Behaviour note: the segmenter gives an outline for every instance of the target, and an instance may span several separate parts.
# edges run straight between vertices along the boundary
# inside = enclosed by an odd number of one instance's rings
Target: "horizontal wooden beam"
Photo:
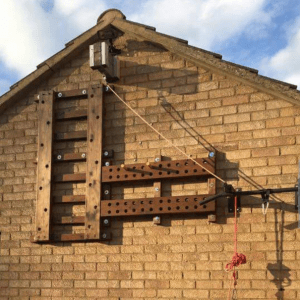
[[[88,118],[87,117],[87,110],[85,109],[81,110],[75,110],[64,112],[59,112],[55,114],[55,117],[57,121],[71,120],[82,119]]]
[[[65,98],[83,97],[87,97],[88,93],[88,89],[76,89],[78,90],[74,90],[66,91],[56,92],[55,95],[56,99],[62,99],[66,100]]]
[[[53,202],[56,204],[64,204],[75,203],[79,203],[84,204],[85,202],[85,195],[64,195],[66,196],[59,197],[55,197],[53,198]]]
[[[86,153],[82,152],[80,153],[74,153],[56,154],[54,156],[54,162],[62,162],[79,161],[85,161],[86,159]]]
[[[78,140],[85,140],[87,137],[87,131],[74,131],[76,132],[59,133],[55,134],[55,140],[58,141]]]
[[[59,219],[54,219],[53,222],[54,225],[83,225],[85,222],[85,217],[83,216],[64,216]]]
[[[106,200],[101,201],[101,217],[110,216],[121,216],[144,215],[171,214],[201,213],[205,214],[210,213],[214,213],[216,209],[216,205],[215,201],[211,202],[201,206],[198,204],[206,198],[213,195],[209,194],[206,194],[204,195],[196,195],[164,197],[159,197],[139,199]]]
[[[63,183],[70,182],[85,182],[86,178],[86,174],[84,173],[78,173],[76,174],[68,174],[56,175],[54,178],[54,182],[58,183],[65,182]]]

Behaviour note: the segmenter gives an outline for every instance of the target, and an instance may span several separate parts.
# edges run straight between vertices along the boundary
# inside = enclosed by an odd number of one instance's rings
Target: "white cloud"
[[[287,29],[286,35],[289,37],[288,41],[287,46],[279,51],[271,57],[266,58],[262,61],[261,66],[261,71],[268,76],[272,77],[300,86],[300,55],[299,57],[300,49],[300,18],[294,25]]]
[[[18,72],[20,76],[24,76],[35,70],[36,66],[59,50],[63,48],[64,43],[80,34],[84,31],[95,25],[97,18],[106,8],[104,1],[90,0],[55,0],[53,9],[47,13],[41,6],[41,0],[10,0],[8,1],[0,1],[0,59],[4,64],[7,69],[14,70]]]
[[[262,28],[271,22],[271,14],[264,11],[267,0],[225,0],[221,1],[217,0],[208,0],[200,1],[188,0],[184,1],[180,0],[148,0],[142,7],[142,13],[133,14],[130,18],[142,23],[148,24],[157,27],[157,30],[166,33],[188,39],[190,44],[210,50],[217,44],[243,33],[251,33],[248,29],[251,24],[252,29],[251,32],[255,30],[258,34],[262,32]]]

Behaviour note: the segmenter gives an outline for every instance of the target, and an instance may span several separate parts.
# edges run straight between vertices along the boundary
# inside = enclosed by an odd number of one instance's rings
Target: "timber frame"
[[[113,151],[102,150],[103,122],[103,100],[105,92],[103,85],[99,84],[86,89],[75,90],[64,92],[42,92],[38,95],[39,111],[37,193],[36,218],[36,232],[32,239],[33,242],[40,243],[67,241],[106,241],[112,238],[109,231],[110,219],[116,217],[144,215],[180,214],[195,213],[204,215],[215,214],[216,210],[215,201],[201,207],[198,203],[216,194],[215,161],[216,154],[211,152],[209,157],[196,159],[197,164],[187,159],[183,160],[166,161],[160,156],[155,158],[154,162],[145,164],[113,165],[103,158],[113,158]],[[132,199],[111,199],[111,189],[114,184],[145,182],[153,181],[155,192],[154,198]],[[174,180],[187,181],[192,178],[197,178],[198,181],[207,183],[207,194],[162,197],[161,192],[164,180]],[[73,195],[53,196],[56,184],[65,184],[67,183],[85,183],[86,191],[85,195]],[[79,152],[59,153],[54,154],[54,145],[68,141],[86,141],[88,150],[84,153]],[[72,120],[82,120],[87,119],[87,130],[62,133],[55,133],[55,124]],[[62,216],[59,220],[52,212],[54,206],[66,206],[75,204],[85,206],[85,215]],[[73,163],[74,162],[81,162],[86,164],[86,173],[53,174],[54,165]],[[55,103],[76,99],[87,99],[87,109],[71,110],[62,113],[54,109]],[[84,226],[84,232],[76,233],[68,233],[56,232],[55,227],[60,226]]]

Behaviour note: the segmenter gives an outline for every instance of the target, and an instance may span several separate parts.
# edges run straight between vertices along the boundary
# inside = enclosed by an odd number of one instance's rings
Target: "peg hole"
[[[41,186],[40,185],[39,190],[42,190],[44,188]]]
[[[97,160],[96,159],[95,164],[98,164],[100,162]]]
[[[97,209],[97,205],[96,206],[95,204],[94,209]]]
[[[203,205],[203,208],[206,209],[208,207],[205,205]]]
[[[46,208],[44,208],[44,212],[47,212],[49,210]]]

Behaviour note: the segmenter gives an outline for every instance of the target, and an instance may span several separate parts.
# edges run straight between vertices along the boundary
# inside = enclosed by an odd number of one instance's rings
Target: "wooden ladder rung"
[[[55,134],[55,140],[58,141],[76,140],[83,140],[87,138],[87,131],[74,131],[76,132],[60,133]]]
[[[61,217],[60,219],[54,219],[53,222],[54,225],[83,225],[85,222],[85,217],[83,216],[69,216],[65,217]]]
[[[66,174],[58,175],[54,177],[54,182],[58,183],[61,182],[84,182],[86,179],[86,174],[84,173],[78,173],[76,174]]]
[[[64,195],[66,196],[59,197],[55,197],[53,198],[53,202],[56,204],[76,203],[78,203],[85,204],[85,195]]]
[[[63,162],[80,161],[85,161],[86,159],[86,153],[81,152],[83,153],[73,153],[57,154],[53,157],[55,162]]]
[[[75,90],[66,91],[56,92],[55,94],[55,98],[57,99],[59,99],[68,100],[64,98],[81,97],[82,97],[86,98],[88,95],[88,89],[79,89]]]
[[[87,118],[87,109],[83,110],[74,110],[66,112],[62,112],[56,113],[55,118],[59,121],[68,120],[83,119]]]

